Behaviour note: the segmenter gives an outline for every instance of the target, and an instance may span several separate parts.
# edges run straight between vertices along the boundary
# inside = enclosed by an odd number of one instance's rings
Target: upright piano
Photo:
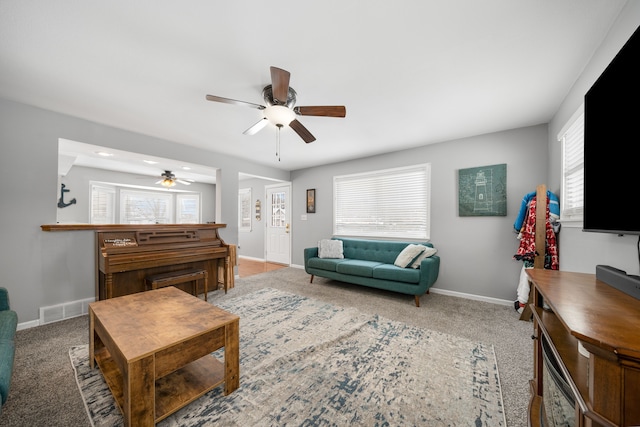
[[[220,238],[218,231],[225,224],[151,224],[147,225],[116,225],[96,226],[96,294],[100,300],[145,291],[145,277],[158,274],[188,269],[205,269],[208,273],[209,291],[217,289],[219,282],[227,281],[229,265],[229,246]],[[202,283],[197,293],[204,292]]]

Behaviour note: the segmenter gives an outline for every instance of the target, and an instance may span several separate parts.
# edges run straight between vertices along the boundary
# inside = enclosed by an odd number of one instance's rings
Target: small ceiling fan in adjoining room
[[[295,116],[315,116],[344,118],[346,114],[346,106],[295,106],[297,94],[295,90],[289,86],[290,75],[288,71],[272,66],[270,68],[272,84],[264,87],[262,94],[264,101],[267,105],[263,105],[242,101],[211,95],[206,95],[206,100],[254,108],[263,111],[263,118],[242,133],[248,135],[254,135],[269,123],[274,124],[278,130],[276,142],[276,155],[280,161],[280,132],[283,127],[287,126],[294,130],[307,144],[317,140],[302,123]]]
[[[177,182],[184,185],[190,185],[191,182],[184,180],[176,178],[174,174],[170,171],[166,170],[161,174],[161,179],[154,184],[160,184],[165,187],[168,188],[175,186]]]

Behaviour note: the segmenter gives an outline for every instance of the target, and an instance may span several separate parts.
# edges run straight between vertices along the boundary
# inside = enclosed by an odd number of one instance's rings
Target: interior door
[[[291,217],[290,198],[291,186],[289,182],[286,184],[280,184],[266,187],[266,199],[267,203],[266,210],[266,234],[265,238],[266,254],[266,261],[288,265],[290,265],[291,255]]]

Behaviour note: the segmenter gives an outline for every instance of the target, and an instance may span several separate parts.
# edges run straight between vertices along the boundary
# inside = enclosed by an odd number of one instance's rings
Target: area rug
[[[414,327],[395,321],[269,288],[265,288],[245,296],[216,302],[217,306],[240,316],[240,388],[224,397],[220,386],[159,423],[163,427],[220,425],[225,426],[338,426],[351,425],[374,426],[506,426],[498,374],[493,347],[442,333]],[[81,393],[93,426],[122,426],[122,416],[99,370],[89,368],[87,345],[71,347],[69,354]],[[222,359],[222,351],[213,354]]]

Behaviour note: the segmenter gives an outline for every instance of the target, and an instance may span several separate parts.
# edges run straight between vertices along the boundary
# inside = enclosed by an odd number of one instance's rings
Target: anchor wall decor
[[[74,198],[72,199],[67,203],[64,202],[64,195],[65,193],[70,191],[71,190],[64,188],[67,186],[63,183],[61,183],[61,193],[57,206],[60,208],[64,208],[73,204],[76,204],[76,199]]]

